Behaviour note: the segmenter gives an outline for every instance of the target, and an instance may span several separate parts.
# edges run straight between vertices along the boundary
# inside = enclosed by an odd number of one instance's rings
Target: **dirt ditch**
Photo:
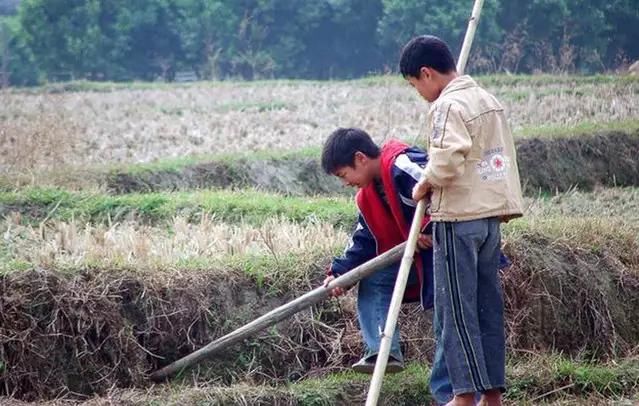
[[[529,195],[545,192],[566,191],[575,186],[582,190],[591,190],[597,186],[639,186],[639,130],[633,133],[615,132],[603,132],[598,134],[555,138],[530,138],[517,140],[518,161],[524,192]],[[253,187],[259,189],[295,195],[348,193],[349,189],[342,186],[336,178],[324,174],[317,159],[306,157],[289,157],[261,160],[244,158],[234,161],[230,160],[201,163],[170,170],[149,170],[132,173],[121,171],[112,172],[105,178],[106,188],[113,193],[146,192],[168,190],[185,190],[197,188],[234,188]]]
[[[226,161],[202,163],[184,167],[178,170],[145,171],[133,174],[122,172],[114,172],[109,175],[106,182],[107,189],[113,193],[148,192],[170,190],[181,190],[211,188],[242,188],[251,187],[260,190],[272,191],[292,195],[304,195],[346,193],[346,190],[336,178],[325,174],[322,170],[318,160],[313,158],[295,158],[260,160],[246,159],[242,158],[236,161]]]
[[[148,373],[181,357],[317,285],[322,277],[312,261],[303,266],[307,275],[283,291],[272,290],[268,282],[259,285],[240,269],[215,269],[146,274],[130,270],[86,269],[78,271],[44,270],[18,271],[0,276],[0,394],[30,401],[60,397],[103,394],[114,387],[146,387]],[[509,346],[514,349],[538,352],[556,351],[597,360],[630,354],[639,339],[639,328],[633,318],[639,311],[639,247],[633,238],[620,245],[617,240],[591,246],[567,239],[557,239],[532,231],[511,238],[505,247],[514,265],[503,274]],[[348,367],[360,354],[361,346],[357,330],[353,297],[329,301],[260,334],[207,363],[206,368],[190,370],[182,379],[212,380],[221,384],[244,383],[253,384],[295,381]],[[429,361],[433,348],[429,324],[430,313],[424,313],[414,306],[405,306],[400,322],[407,359]]]

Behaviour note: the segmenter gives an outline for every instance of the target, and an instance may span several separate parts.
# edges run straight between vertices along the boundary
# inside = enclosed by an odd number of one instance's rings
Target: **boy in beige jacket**
[[[465,406],[473,404],[477,395],[482,405],[501,405],[501,395],[505,388],[505,341],[502,292],[498,274],[501,241],[500,223],[522,215],[522,198],[514,144],[501,104],[470,77],[457,75],[454,59],[446,43],[434,36],[420,36],[410,41],[403,49],[400,62],[400,71],[421,96],[431,103],[428,118],[430,144],[428,152],[430,159],[413,193],[414,201],[429,197],[434,239],[435,334],[437,338],[437,350],[446,364],[455,397],[447,405]],[[436,399],[444,404],[448,399]]]

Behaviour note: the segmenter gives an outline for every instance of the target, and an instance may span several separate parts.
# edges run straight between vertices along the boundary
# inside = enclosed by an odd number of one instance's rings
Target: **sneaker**
[[[373,374],[375,366],[377,355],[373,355],[368,357],[364,357],[356,363],[352,365],[352,369],[357,372],[362,373],[369,374]],[[398,360],[392,356],[389,356],[385,372],[388,373],[395,373],[402,372],[405,368],[403,362]]]

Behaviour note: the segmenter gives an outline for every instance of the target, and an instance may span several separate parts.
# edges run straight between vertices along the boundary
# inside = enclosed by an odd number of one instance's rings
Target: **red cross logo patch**
[[[499,172],[503,171],[505,168],[505,163],[504,158],[500,155],[496,155],[492,157],[491,161],[491,165],[494,171]]]

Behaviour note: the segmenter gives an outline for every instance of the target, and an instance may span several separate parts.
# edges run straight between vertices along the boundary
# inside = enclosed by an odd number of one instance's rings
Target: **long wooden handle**
[[[360,280],[383,268],[387,267],[399,261],[407,243],[403,243],[335,279],[326,286],[321,286],[267,313],[248,324],[210,343],[204,347],[158,370],[149,376],[154,381],[161,381],[180,372],[234,344],[289,317],[294,314],[326,299],[333,288],[350,288]]]
[[[392,342],[392,337],[394,333],[408,278],[413,261],[417,240],[420,233],[421,224],[425,214],[426,203],[423,198],[417,205],[405,249],[396,281],[383,333],[381,338],[380,347],[371,382],[366,402],[366,406],[373,406],[377,405],[378,400]]]
[[[460,75],[463,74],[466,66],[472,44],[474,39],[477,26],[480,18],[481,12],[483,6],[484,0],[475,0],[472,12],[468,24],[467,30],[464,39],[462,47],[456,68],[457,71]]]

